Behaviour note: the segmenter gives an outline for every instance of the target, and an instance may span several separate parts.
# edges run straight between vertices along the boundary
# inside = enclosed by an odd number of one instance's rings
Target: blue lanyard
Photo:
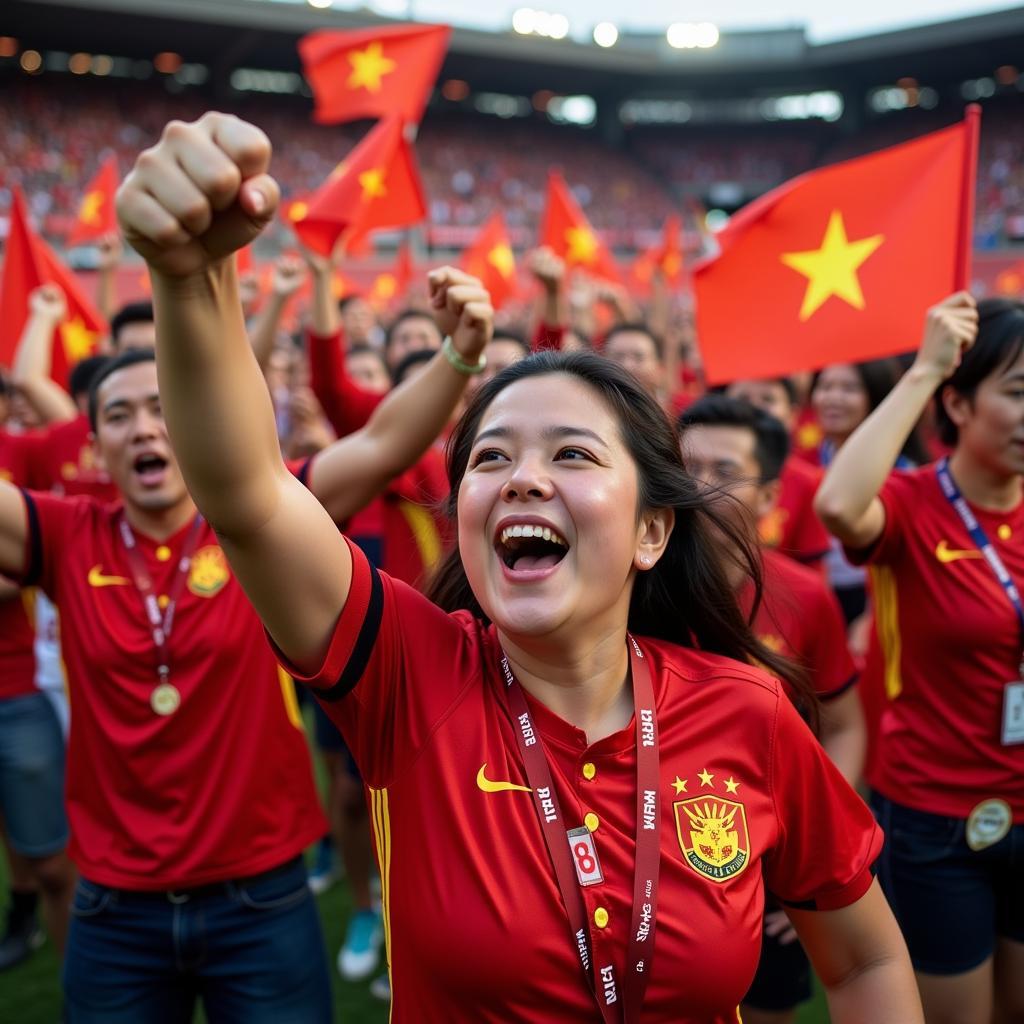
[[[1024,605],[1017,587],[993,545],[954,481],[948,467],[948,459],[944,457],[936,465],[936,474],[941,488],[946,498],[959,515],[971,538],[990,566],[1012,605],[1017,616],[1021,631],[1022,643],[1024,645]],[[1024,655],[1019,669],[1024,679]]]

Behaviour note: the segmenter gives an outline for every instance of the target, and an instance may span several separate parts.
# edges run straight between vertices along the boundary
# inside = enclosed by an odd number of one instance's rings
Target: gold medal
[[[982,801],[974,807],[968,818],[966,828],[966,840],[969,847],[976,852],[1000,842],[1008,833],[1012,825],[1012,814],[1010,806],[1002,799],[995,798]]]
[[[181,702],[181,696],[176,687],[169,683],[162,683],[152,691],[150,701],[152,709],[159,716],[170,716],[177,710]]]

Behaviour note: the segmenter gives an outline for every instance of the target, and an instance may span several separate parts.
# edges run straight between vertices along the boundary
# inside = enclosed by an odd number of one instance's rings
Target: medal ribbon
[[[157,674],[161,684],[167,683],[170,673],[170,656],[168,641],[172,631],[175,609],[187,579],[192,559],[204,521],[198,514],[192,523],[183,545],[176,575],[170,589],[168,603],[161,613],[150,575],[138,546],[136,538],[123,513],[118,524],[135,586],[142,598],[157,654]]]
[[[648,662],[633,637],[628,635],[636,723],[636,841],[631,932],[627,950],[624,985],[620,989],[614,964],[597,964],[594,960],[586,909],[572,857],[565,822],[539,732],[535,728],[523,691],[513,674],[506,655],[501,662],[518,741],[547,848],[568,918],[574,947],[605,1024],[638,1022],[653,961],[658,892],[660,853],[659,739],[653,687]],[[621,1016],[615,1004],[621,999]]]
[[[949,470],[947,458],[942,458],[936,465],[936,474],[943,493],[960,517],[971,538],[988,563],[1007,596],[1017,616],[1022,638],[1022,651],[1024,651],[1024,605],[1019,591],[998,553],[957,486]],[[1019,671],[1024,680],[1024,653]]]

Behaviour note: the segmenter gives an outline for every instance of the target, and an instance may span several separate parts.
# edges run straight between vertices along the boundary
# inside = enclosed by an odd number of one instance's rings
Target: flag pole
[[[981,113],[981,105],[974,103],[966,106],[964,122],[965,129],[963,170],[961,178],[961,218],[954,286],[956,291],[970,289],[971,277],[976,181]]]

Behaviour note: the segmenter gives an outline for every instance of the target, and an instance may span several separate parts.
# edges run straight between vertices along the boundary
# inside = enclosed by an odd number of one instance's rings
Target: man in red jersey
[[[168,445],[161,418],[152,351],[135,349],[111,360],[94,382],[89,401],[98,454],[122,496],[117,506],[85,498],[60,498],[0,485],[0,569],[41,584],[61,606],[65,660],[75,713],[69,747],[68,804],[73,834],[71,852],[82,872],[64,974],[71,1021],[189,1021],[200,990],[209,1016],[259,1021],[330,1019],[329,992],[320,931],[299,853],[326,830],[313,786],[307,750],[290,680],[278,671],[257,620],[209,525],[197,516]],[[336,517],[345,518],[418,457],[458,401],[464,380],[438,355],[437,364],[388,398],[365,429],[304,464],[298,474]]]
[[[780,486],[778,498],[771,511],[760,520],[759,529],[761,540],[766,547],[776,548],[803,563],[822,568],[830,545],[829,535],[814,511],[813,500],[822,476],[821,470],[790,452],[779,476]],[[726,395],[745,400],[781,421],[791,436],[795,428],[798,412],[795,386],[788,377],[761,380],[739,380],[727,386]]]
[[[752,625],[764,644],[798,662],[807,672],[822,704],[820,740],[827,754],[851,784],[856,784],[862,772],[866,731],[856,689],[856,670],[847,646],[844,621],[838,603],[820,574],[771,549],[762,549],[763,591]],[[718,510],[756,539],[755,522],[763,522],[778,499],[781,469],[788,453],[788,433],[780,421],[747,402],[716,393],[700,399],[680,417],[682,448],[687,467],[700,479],[724,492]],[[796,1007],[811,996],[809,963],[783,910],[777,905],[766,914],[764,943],[757,974],[742,1007],[746,1024],[790,1024],[795,1018]],[[750,614],[754,597],[752,582],[744,578],[741,594],[743,608]]]

